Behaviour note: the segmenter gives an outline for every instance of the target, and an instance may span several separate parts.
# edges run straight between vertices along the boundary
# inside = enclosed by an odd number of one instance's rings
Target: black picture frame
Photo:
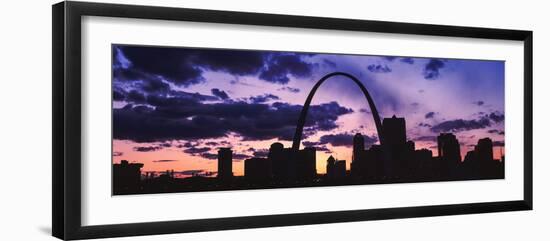
[[[532,186],[532,134],[533,98],[532,73],[533,31],[497,29],[359,20],[239,12],[111,4],[83,2],[60,2],[52,6],[53,40],[52,48],[53,76],[53,140],[53,161],[52,230],[53,236],[64,240],[176,233],[313,224],[420,217],[525,210],[532,210],[533,199]],[[82,226],[81,221],[81,110],[81,20],[82,16],[94,16],[220,23],[336,30],[363,31],[369,32],[459,37],[523,41],[524,48],[524,188],[523,199],[506,201],[392,208],[272,215],[155,222],[140,222],[125,224],[90,226]]]

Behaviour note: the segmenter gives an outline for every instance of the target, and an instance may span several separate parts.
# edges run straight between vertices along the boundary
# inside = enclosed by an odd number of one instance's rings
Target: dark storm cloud
[[[125,92],[121,90],[115,90],[117,89],[113,90],[113,101],[124,101],[126,98]]]
[[[440,69],[442,69],[445,65],[444,61],[439,59],[430,59],[426,65],[425,66],[423,72],[424,78],[430,80],[434,80],[440,77]]]
[[[320,145],[322,146],[317,146],[315,147],[316,151],[321,151],[328,154],[332,153],[332,151],[324,145]]]
[[[332,151],[325,146],[327,145],[322,144],[319,142],[303,141],[302,144],[306,147],[311,147],[315,148],[316,151],[321,151],[325,153],[332,153]]]
[[[196,54],[193,57],[193,62],[205,66],[209,69],[215,71],[220,71],[235,75],[252,75],[257,74],[259,70],[263,67],[265,58],[264,57],[265,52],[255,51],[224,50],[223,50],[198,50]]]
[[[376,73],[388,73],[392,72],[391,67],[390,69],[387,65],[383,65],[377,64],[378,65],[372,64],[368,66],[367,65],[367,69],[371,72]]]
[[[482,129],[491,126],[491,122],[490,122],[489,118],[484,117],[477,120],[470,120],[458,119],[446,121],[440,123],[430,128],[432,132],[438,133],[439,132],[448,132],[450,131],[455,132],[471,130],[476,129]]]
[[[132,90],[127,94],[126,99],[127,101],[135,103],[144,103],[146,102],[146,98],[145,95],[135,90]]]
[[[224,100],[225,100],[229,98],[228,94],[224,91],[216,88],[212,88],[214,89],[211,89],[211,93],[215,96],[216,96],[221,99]]]
[[[384,56],[383,58],[389,61],[393,61],[394,60],[398,58],[394,56]]]
[[[364,108],[360,108],[359,111],[359,112],[369,114],[373,113],[369,110]]]
[[[133,106],[129,105],[121,109],[113,109],[113,135],[115,139],[128,140],[139,142],[145,142],[181,139],[194,139],[217,138],[226,136],[231,132],[236,133],[245,140],[262,140],[276,138],[283,140],[291,140],[294,134],[297,120],[303,106],[278,102],[271,104],[258,104],[243,102],[216,103],[208,104],[175,97],[165,97],[157,96],[155,100],[147,102],[155,108],[144,106]],[[311,130],[331,130],[337,127],[335,122],[339,116],[353,112],[351,109],[343,107],[334,102],[311,106],[308,115],[305,126]]]
[[[130,67],[131,65],[130,61],[126,58],[120,49],[121,48],[115,47],[113,47],[112,50],[112,64],[113,69],[122,69]]]
[[[264,158],[268,156],[269,152],[269,150],[267,149],[255,149],[253,148],[248,151],[250,151],[254,154],[251,154],[255,157],[260,157]]]
[[[333,68],[337,67],[337,64],[336,63],[332,61],[327,59],[323,59],[323,64],[329,67]]]
[[[152,78],[147,81],[143,81],[141,84],[141,90],[145,91],[143,92],[153,93],[162,92],[166,92],[170,90],[170,88],[169,84],[165,83],[165,82],[158,78]]]
[[[215,153],[201,153],[200,156],[204,158],[212,160],[216,160],[218,157],[219,156]]]
[[[268,63],[261,72],[259,76],[260,79],[273,83],[281,84],[285,84],[290,81],[289,76],[300,78],[311,77],[315,64],[308,63],[303,60],[302,55],[292,54],[284,54],[276,53],[269,56],[268,59]]]
[[[275,52],[234,50],[204,49],[168,48],[129,46],[116,46],[114,52],[121,53],[114,55],[113,67],[115,78],[122,80],[129,79],[143,79],[161,76],[166,80],[180,86],[187,86],[200,83],[206,80],[202,76],[204,70],[217,71],[239,76],[259,75],[260,79],[273,83],[284,84],[289,83],[289,76],[303,78],[311,76],[313,68],[317,65],[303,61],[304,58],[312,55],[304,54],[294,54]]]
[[[190,147],[190,148],[183,150],[183,152],[194,155],[197,154],[204,153],[209,151],[212,149],[209,147]]]
[[[234,161],[237,160],[241,160],[250,158],[253,156],[241,153],[233,153],[233,155],[232,156]]]
[[[170,143],[165,142],[167,143],[162,143],[158,144],[160,147],[167,148],[172,146],[172,144]]]
[[[504,114],[502,114],[498,112],[493,112],[489,114],[488,117],[489,118],[493,121],[497,123],[499,123],[503,121],[504,121]]]
[[[404,63],[410,64],[414,64],[414,59],[409,57],[404,57],[406,58],[401,58],[400,61]]]
[[[478,106],[480,106],[484,105],[484,101],[476,101],[472,103],[476,105]]]
[[[317,130],[328,131],[334,129],[339,126],[335,122],[339,116],[351,113],[354,111],[351,109],[340,106],[337,102],[329,102],[331,103],[320,104],[322,105],[311,106],[308,113],[305,126],[312,130]],[[301,106],[294,106],[294,109],[300,109],[301,112]]]
[[[435,116],[435,112],[429,112],[425,114],[425,118],[427,119],[432,118]]]
[[[195,175],[200,174],[206,171],[202,169],[198,169],[196,170],[187,170],[176,172],[182,175]]]
[[[128,103],[137,104],[141,104],[145,103],[158,106],[160,97],[173,96],[174,98],[168,100],[175,102],[189,101],[193,102],[208,101],[214,101],[219,99],[219,96],[206,95],[177,90],[170,90],[169,85],[160,80],[151,80],[141,81],[142,80],[133,82],[129,87],[123,82],[113,82],[113,101],[125,101]],[[215,92],[223,97],[224,91],[220,93]]]
[[[162,80],[159,76],[143,73],[142,71],[133,69],[113,69],[113,85],[114,91],[119,93],[114,93],[115,101],[120,101],[124,100],[126,96],[128,91],[138,91],[144,95],[152,93],[156,94],[163,93],[170,93],[170,85]]]
[[[123,154],[123,152],[115,152],[117,151],[113,152],[113,154],[111,155],[116,156],[122,156]]]
[[[189,58],[193,56],[195,51],[191,49],[177,48],[139,47],[141,46],[120,46],[114,47],[121,51],[125,58],[127,58],[131,64],[131,69],[136,71],[133,74],[141,73],[139,72],[155,75],[159,75],[163,77],[167,80],[181,86],[187,86],[205,81],[202,75],[202,70],[192,65]],[[132,74],[128,72],[127,74]]]
[[[183,106],[195,104],[199,103],[203,101],[211,101],[218,100],[218,97],[199,94],[200,93],[192,93],[181,91],[170,91],[171,98],[164,95],[147,95],[147,104],[157,107],[164,107]]]
[[[425,123],[422,122],[417,125],[420,127],[432,127],[432,125]]]
[[[164,159],[162,160],[153,160],[152,162],[160,163],[171,162],[176,162],[180,160],[172,160],[168,159]]]
[[[201,117],[190,119],[180,119],[167,117],[156,110],[140,111],[140,105],[136,107],[127,107],[120,109],[114,109],[113,114],[113,138],[123,140],[132,140],[138,142],[147,142],[178,139],[191,139],[215,137],[220,137],[225,136],[225,131],[215,128],[211,128],[207,125],[212,125],[216,126],[222,124],[217,119],[209,117]]]
[[[493,146],[500,147],[506,146],[505,145],[504,141],[493,141]]]
[[[265,95],[260,95],[249,97],[250,102],[258,104],[259,103],[263,103],[267,102],[271,100],[277,100],[281,99],[277,96],[272,94],[263,94]]]
[[[197,146],[200,144],[196,143],[190,142],[185,142],[184,144],[176,146],[179,148],[183,148],[184,147],[188,148]]]
[[[332,152],[327,146],[326,148],[326,144],[322,144],[319,142],[313,142],[305,141],[301,143],[305,146],[303,147],[314,148],[315,148],[316,151],[321,151],[325,153],[332,153]]]
[[[284,87],[278,89],[278,90],[291,92],[292,93],[299,93],[300,91],[300,89],[286,86]]]
[[[315,146],[321,144],[318,142],[306,141],[302,141],[302,144],[307,147],[310,147]]]
[[[413,139],[415,141],[436,141],[437,139],[437,137],[435,136],[419,136]]]
[[[502,131],[500,131],[496,129],[490,129],[492,130],[488,130],[487,133],[493,134],[497,134],[502,135],[505,133]]]
[[[353,139],[354,135],[347,133],[341,133],[337,134],[332,134],[324,135],[320,137],[319,144],[330,144],[333,146],[352,146],[353,142]],[[369,146],[377,142],[377,138],[364,135],[365,145]]]
[[[162,149],[161,147],[155,146],[144,146],[140,147],[136,147],[132,148],[136,151],[141,152],[149,152],[156,151]]]
[[[228,145],[232,144],[227,141],[220,141],[218,142],[214,141],[210,141],[202,143],[207,146],[221,147],[226,146],[230,146]]]

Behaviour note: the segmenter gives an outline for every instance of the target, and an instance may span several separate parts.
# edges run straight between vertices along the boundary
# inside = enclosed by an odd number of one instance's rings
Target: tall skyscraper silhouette
[[[478,160],[481,172],[481,175],[489,176],[496,175],[496,172],[493,171],[498,169],[494,166],[499,163],[498,160],[494,160],[493,155],[493,141],[489,138],[482,138],[484,139],[479,139],[477,144],[474,149],[477,157],[477,162]]]
[[[217,177],[221,179],[225,179],[230,178],[233,176],[232,169],[232,150],[229,148],[220,148],[218,151],[218,172]]]
[[[346,167],[345,160],[336,160],[331,154],[327,160],[327,167],[326,165],[327,171],[327,178],[330,180],[343,179],[346,175]]]
[[[451,133],[442,133],[438,136],[437,140],[438,146],[438,157],[442,158],[442,159],[451,161],[452,162],[457,163],[461,161],[460,146],[460,145],[455,135]]]
[[[470,151],[467,153],[462,166],[463,176],[467,178],[504,178],[504,160],[494,159],[493,154],[493,141],[489,138],[483,138],[478,140],[477,145],[475,145],[474,150]]]
[[[440,169],[440,175],[445,176],[453,176],[453,170],[456,170],[456,168],[461,162],[460,145],[455,135],[451,133],[442,133],[437,137],[438,149],[438,154]]]
[[[316,149],[313,147],[307,147],[298,151],[298,156],[295,161],[297,162],[295,166],[296,166],[296,177],[300,180],[310,180],[314,178],[316,174]]]
[[[352,163],[361,160],[365,149],[364,139],[361,133],[356,133],[353,138],[353,144]]]
[[[402,175],[405,171],[403,169],[406,164],[405,162],[407,145],[406,129],[405,118],[398,118],[394,115],[390,118],[384,118],[382,125],[382,133],[384,141],[383,148],[387,159],[387,163],[385,166],[386,170],[385,171],[387,177],[392,178],[397,178]]]
[[[491,139],[489,138],[481,138],[483,139],[479,139],[477,144],[475,148],[476,153],[477,151],[478,158],[480,161],[485,162],[489,162],[494,160],[493,157],[493,144]]]
[[[367,154],[369,153],[365,149],[364,138],[361,133],[356,133],[353,138],[353,148],[352,153],[351,170],[351,174],[354,178],[359,179],[364,178],[367,174],[366,172],[373,166],[368,164],[373,164],[374,160],[369,159]]]
[[[394,115],[390,118],[383,118],[383,131],[382,135],[384,135],[385,144],[392,146],[400,146],[400,147],[406,143],[406,126],[404,118],[399,118]]]
[[[329,179],[333,179],[335,174],[335,165],[336,159],[331,155],[330,155],[326,162],[327,163],[326,168],[326,174]]]
[[[285,150],[283,144],[279,143],[280,142],[276,142],[272,144],[271,144],[268,155],[268,159],[271,161],[272,165],[272,172],[274,179],[278,180],[282,180],[286,179],[288,172],[288,158],[285,154]]]

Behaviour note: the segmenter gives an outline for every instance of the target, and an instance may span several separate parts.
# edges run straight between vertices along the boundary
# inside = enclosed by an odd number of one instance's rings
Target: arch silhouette
[[[299,150],[300,144],[307,115],[311,102],[317,90],[321,85],[324,82],[328,79],[334,76],[343,76],[353,80],[356,85],[360,88],[364,95],[369,105],[376,127],[379,140],[381,144],[383,143],[382,136],[382,124],[377,110],[373,100],[372,99],[366,88],[357,78],[350,74],[342,72],[334,72],[324,76],[314,85],[309,94],[302,109],[295,132],[293,139],[292,150],[297,151]]]

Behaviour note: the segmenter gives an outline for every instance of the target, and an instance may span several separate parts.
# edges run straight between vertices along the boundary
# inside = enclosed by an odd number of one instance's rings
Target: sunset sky
[[[360,79],[372,96],[382,119],[394,115],[406,118],[407,138],[416,142],[416,149],[427,148],[437,155],[436,136],[442,132],[454,132],[461,144],[462,159],[480,138],[489,137],[495,142],[494,155],[499,158],[504,149],[504,62],[498,61],[424,58],[259,51],[177,48],[113,45],[113,162],[117,163],[121,160],[144,163],[143,171],[163,171],[171,169],[183,175],[217,170],[217,147],[229,147],[233,148],[233,171],[235,175],[243,175],[244,159],[254,156],[264,157],[272,142],[280,142],[290,148],[300,110],[309,92],[317,80],[329,73],[337,71],[350,73]],[[326,160],[330,154],[345,161],[350,169],[352,136],[358,132],[364,134],[366,147],[378,142],[375,126],[367,103],[359,88],[350,80],[343,77],[334,77],[325,82],[318,90],[312,102],[302,140],[302,146],[315,146],[317,150],[317,173],[325,173]]]

